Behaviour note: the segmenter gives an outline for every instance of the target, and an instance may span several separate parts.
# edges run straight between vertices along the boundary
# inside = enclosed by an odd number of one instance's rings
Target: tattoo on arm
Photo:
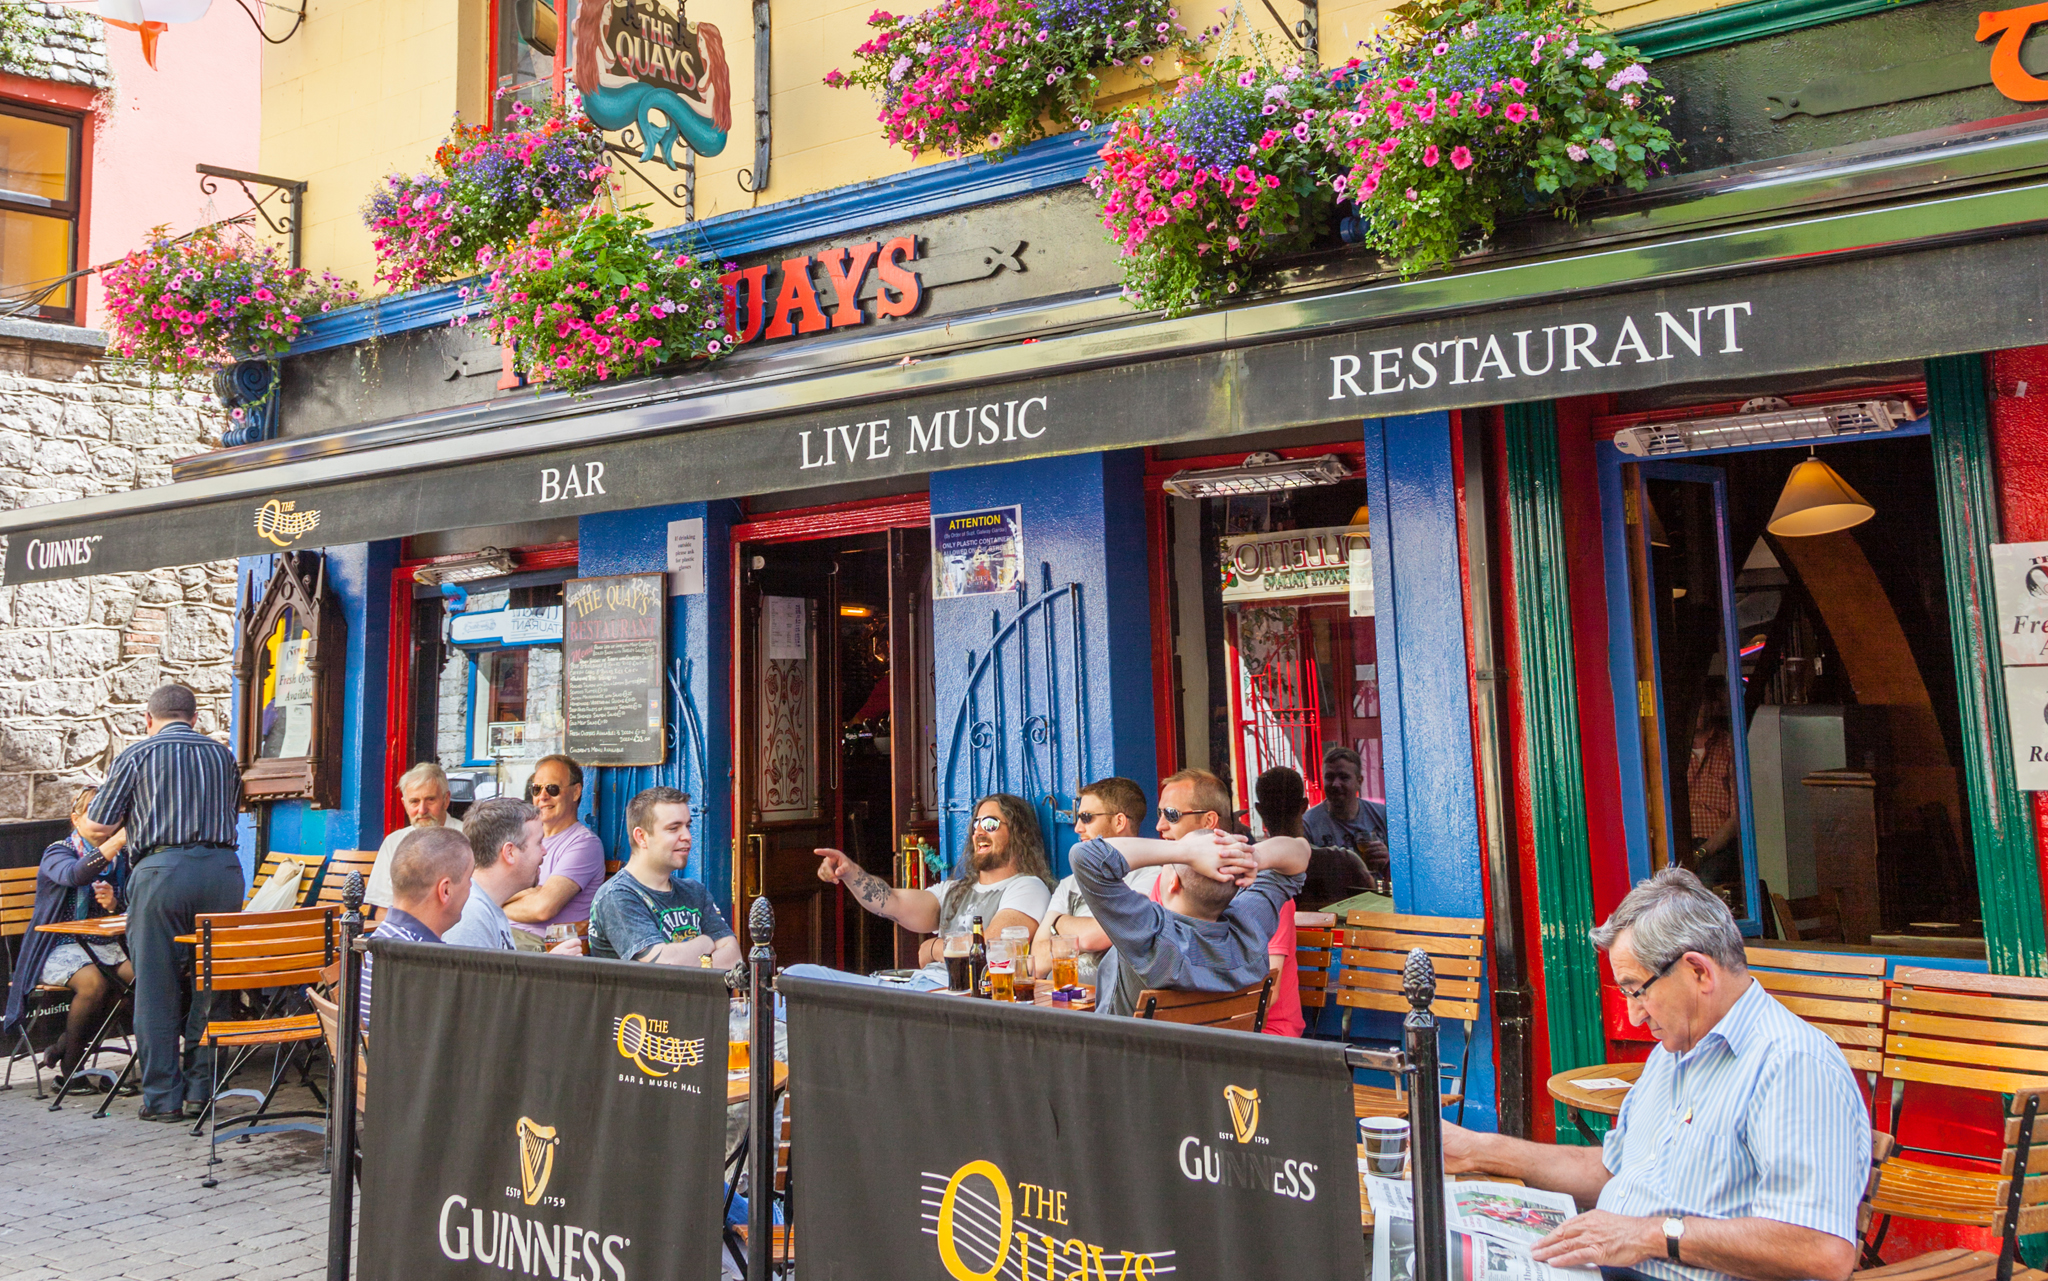
[[[872,874],[856,869],[852,881],[851,888],[856,898],[869,910],[879,914],[887,903],[893,890],[888,885]]]

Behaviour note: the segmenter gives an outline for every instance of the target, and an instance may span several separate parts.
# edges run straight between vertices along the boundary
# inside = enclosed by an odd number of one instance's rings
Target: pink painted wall
[[[91,190],[81,265],[108,262],[140,246],[152,227],[167,223],[175,234],[248,208],[240,188],[225,183],[213,198],[201,193],[194,167],[199,162],[253,172],[259,165],[262,38],[234,0],[215,0],[202,20],[172,27],[159,38],[156,70],[146,65],[136,33],[108,27],[106,38],[115,85],[102,99],[91,164]],[[97,281],[87,283],[85,323],[97,327],[102,321]],[[271,13],[274,30],[284,31],[290,19]]]

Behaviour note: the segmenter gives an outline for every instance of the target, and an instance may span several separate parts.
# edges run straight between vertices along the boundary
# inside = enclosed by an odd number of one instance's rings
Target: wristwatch
[[[1675,1263],[1680,1262],[1680,1249],[1685,1227],[1683,1218],[1678,1216],[1669,1216],[1663,1219],[1663,1228],[1669,1260]]]

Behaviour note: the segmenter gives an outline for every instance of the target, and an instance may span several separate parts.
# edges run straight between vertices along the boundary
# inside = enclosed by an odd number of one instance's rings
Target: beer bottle
[[[977,915],[972,918],[969,964],[970,991],[976,996],[986,999],[990,994],[987,976],[987,953],[983,918]]]

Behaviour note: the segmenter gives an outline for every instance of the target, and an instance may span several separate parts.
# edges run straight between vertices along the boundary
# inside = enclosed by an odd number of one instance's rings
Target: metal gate
[[[1016,614],[1006,623],[1001,609],[991,611],[989,647],[965,654],[966,683],[947,748],[941,803],[941,850],[949,868],[955,867],[967,849],[967,827],[976,799],[992,792],[1009,792],[1025,798],[1037,813],[1049,858],[1057,868],[1065,850],[1073,844],[1072,816],[1078,788],[1086,783],[1089,758],[1088,672],[1081,582],[1053,587],[1049,563],[1042,563],[1040,594],[1028,602],[1023,579],[1016,589]]]

